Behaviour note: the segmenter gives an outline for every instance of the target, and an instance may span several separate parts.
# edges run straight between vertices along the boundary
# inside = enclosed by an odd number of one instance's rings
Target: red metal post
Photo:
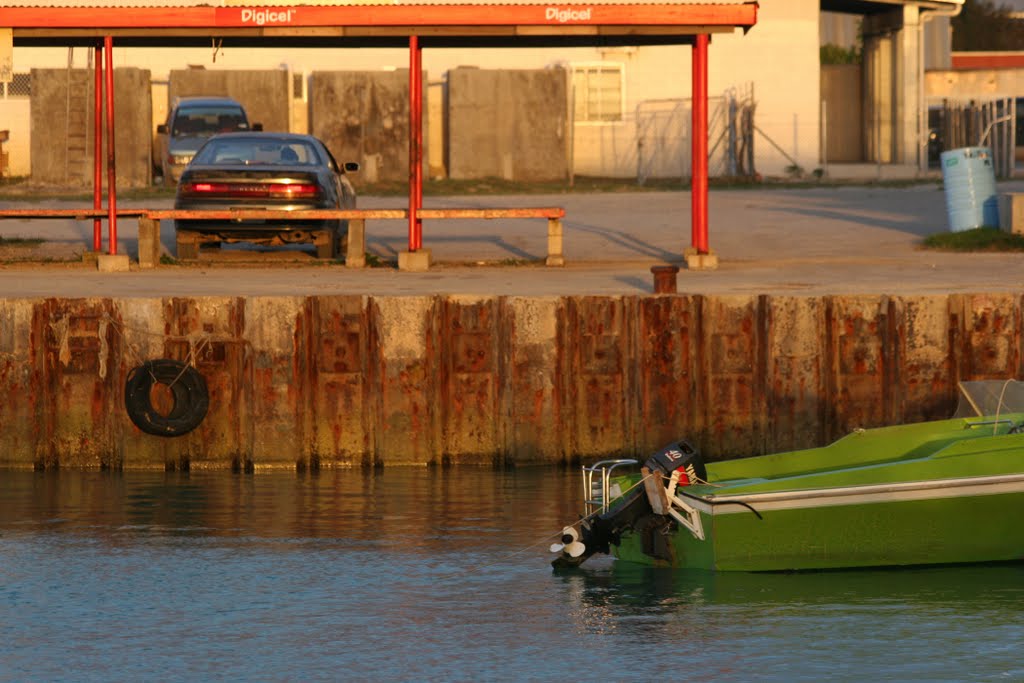
[[[97,44],[95,48],[94,109],[94,148],[93,152],[94,168],[93,180],[94,184],[93,201],[93,208],[98,210],[102,208],[102,116],[103,102],[102,98],[103,88],[103,45]],[[94,217],[93,226],[93,252],[98,253],[102,247],[102,240],[101,229],[102,219]]]
[[[692,51],[692,160],[691,177],[692,213],[691,217],[692,235],[692,246],[700,254],[709,254],[708,235],[708,50],[709,36],[705,34],[697,34]]]
[[[116,205],[116,175],[115,152],[114,123],[114,74],[112,54],[112,36],[104,37],[105,59],[107,146],[107,158],[108,232],[109,244],[108,253],[114,256],[117,252]]]
[[[413,35],[410,39],[409,77],[410,99],[409,199],[409,252],[422,248],[422,222],[417,212],[422,206],[422,85],[421,52],[417,36]]]

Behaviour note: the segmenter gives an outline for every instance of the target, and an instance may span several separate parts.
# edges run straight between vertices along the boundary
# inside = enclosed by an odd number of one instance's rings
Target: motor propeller
[[[562,533],[561,542],[552,544],[549,549],[553,553],[565,552],[570,556],[574,558],[581,556],[586,550],[585,544],[579,541],[579,534],[575,528],[571,526],[563,527]]]

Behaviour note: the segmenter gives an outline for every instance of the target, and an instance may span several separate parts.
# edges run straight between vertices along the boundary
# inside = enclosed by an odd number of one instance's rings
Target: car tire
[[[194,233],[180,231],[176,233],[176,252],[178,260],[197,260],[199,255],[199,243],[197,237]]]

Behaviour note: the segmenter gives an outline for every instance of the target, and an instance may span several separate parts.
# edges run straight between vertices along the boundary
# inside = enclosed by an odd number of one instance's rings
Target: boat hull
[[[646,564],[724,571],[768,571],[1011,561],[1024,559],[1024,528],[1019,513],[1024,507],[1024,475],[1006,475],[953,480],[856,487],[834,490],[743,496],[743,502],[730,504],[728,497],[686,497],[687,502],[699,512],[704,539],[667,519],[661,530],[669,529],[658,558],[650,555],[650,537],[634,531],[623,534],[613,553],[621,560]]]

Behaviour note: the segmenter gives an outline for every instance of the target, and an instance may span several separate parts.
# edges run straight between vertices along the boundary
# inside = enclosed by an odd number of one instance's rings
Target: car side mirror
[[[261,123],[254,123],[252,126],[252,131],[257,132],[262,132],[263,130],[263,124]]]
[[[157,127],[157,133],[160,134],[164,134],[164,135],[168,134],[168,128],[166,124],[159,124]]]
[[[360,167],[359,162],[344,162],[343,167],[345,172],[355,172],[359,171]]]

